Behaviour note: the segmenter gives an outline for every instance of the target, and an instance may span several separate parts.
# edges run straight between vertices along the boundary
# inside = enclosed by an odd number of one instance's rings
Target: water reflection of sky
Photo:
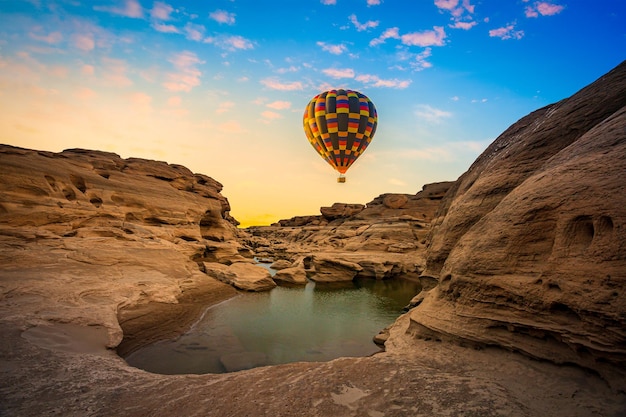
[[[339,285],[329,285],[310,282],[304,287],[277,287],[271,291],[260,293],[245,293],[208,309],[204,317],[187,333],[176,340],[157,343],[132,354],[127,360],[131,365],[154,372],[170,374],[183,373],[219,373],[252,367],[300,361],[325,361],[344,356],[364,356],[372,354],[380,350],[372,341],[372,337],[395,320],[403,308],[418,291],[418,284],[402,280],[377,281],[373,280],[361,280]]]

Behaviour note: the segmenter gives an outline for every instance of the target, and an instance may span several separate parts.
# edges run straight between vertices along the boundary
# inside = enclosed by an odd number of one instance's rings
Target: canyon
[[[218,181],[179,165],[83,149],[71,149],[57,153],[0,145],[0,368],[0,415],[244,416],[249,415],[371,416],[438,415],[494,416],[587,415],[622,416],[626,407],[626,68],[626,62],[568,98],[530,113],[502,133],[456,181],[423,185],[417,194],[383,194],[366,203],[340,202],[320,209],[320,215],[292,217],[271,225],[239,229]],[[396,322],[373,337],[386,351],[367,358],[342,358],[322,363],[301,362],[216,375],[156,375],[128,366],[122,357],[145,344],[179,335],[194,323],[206,307],[246,291],[266,291],[278,285],[355,279],[409,279],[419,281],[421,288]],[[259,258],[273,261],[278,273],[273,277],[254,261]]]

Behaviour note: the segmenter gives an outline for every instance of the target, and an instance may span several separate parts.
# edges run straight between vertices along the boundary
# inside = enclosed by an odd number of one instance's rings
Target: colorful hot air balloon
[[[371,141],[375,133],[378,121],[376,108],[369,98],[356,91],[339,89],[324,92],[314,97],[306,107],[303,118],[303,125],[305,133],[309,141],[322,158],[328,162],[340,175],[337,182],[345,182],[344,175],[348,169],[365,150]]]

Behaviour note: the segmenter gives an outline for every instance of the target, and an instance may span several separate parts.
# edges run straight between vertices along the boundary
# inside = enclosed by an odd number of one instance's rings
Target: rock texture
[[[322,282],[351,280],[357,277],[387,279],[396,277],[417,278],[425,266],[424,256],[430,223],[444,195],[452,184],[450,181],[425,185],[421,191],[414,195],[398,194],[383,194],[365,205],[357,204],[336,203],[329,207],[320,207],[321,216],[302,216],[280,221],[275,225],[263,227],[252,227],[247,229],[251,236],[244,239],[246,245],[261,256],[288,260],[292,263],[301,258],[305,263],[307,275],[310,279]]]
[[[431,184],[415,195],[384,194],[358,210],[339,210],[282,221],[273,227],[237,230],[218,182],[180,166],[94,151],[70,150],[58,154],[0,146],[0,393],[0,416],[257,416],[422,416],[445,415],[484,416],[623,416],[626,409],[625,366],[626,177],[626,63],[605,76],[568,99],[532,113],[503,133],[456,183]],[[321,280],[334,275],[377,278],[419,277],[423,290],[412,302],[413,307],[377,338],[387,351],[370,357],[338,359],[327,363],[296,363],[216,375],[156,375],[128,366],[113,350],[126,354],[145,342],[176,336],[200,316],[203,307],[235,295],[237,290],[205,272],[220,271],[229,276],[252,266],[253,255],[285,260],[276,274],[296,283],[305,274]],[[232,355],[223,360],[232,370],[263,362],[261,357]]]
[[[426,288],[414,301],[407,332],[413,337],[453,341],[480,346],[495,345],[557,363],[575,363],[601,373],[617,389],[626,390],[626,62],[571,97],[536,111],[518,121],[494,141],[448,192],[433,223],[425,270],[421,276]]]

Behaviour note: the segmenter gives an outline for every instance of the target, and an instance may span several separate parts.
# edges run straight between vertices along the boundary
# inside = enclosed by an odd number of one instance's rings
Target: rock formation
[[[273,226],[253,227],[247,229],[251,236],[243,240],[251,249],[261,256],[295,261],[302,258],[306,264],[307,274],[310,279],[324,282],[350,280],[356,277],[386,279],[400,276],[417,278],[425,266],[424,254],[431,221],[444,195],[452,183],[443,182],[425,185],[421,191],[414,195],[402,194],[383,194],[365,205],[361,204],[336,203],[329,207],[320,207],[320,216],[302,216],[280,221]],[[334,273],[328,273],[330,267]]]
[[[55,154],[0,145],[0,416],[201,415],[205,416],[290,415],[330,416],[439,415],[497,416],[622,416],[626,407],[626,232],[626,67],[626,63],[569,98],[529,114],[503,133],[455,183],[428,184],[418,194],[383,194],[364,206],[341,204],[316,216],[300,216],[269,226],[238,230],[218,182],[178,165],[76,149]],[[254,255],[280,260],[274,280],[295,283],[311,279],[419,277],[422,287],[408,311],[376,339],[387,351],[370,357],[342,358],[326,363],[295,363],[218,375],[156,375],[130,367],[113,349],[124,355],[143,343],[177,336],[198,318],[205,307],[237,294],[236,288],[269,288],[276,284],[251,261]],[[261,357],[232,355],[223,359],[231,371],[263,362]]]
[[[477,346],[499,346],[558,363],[575,363],[601,373],[618,389],[626,388],[626,62],[569,98],[536,111],[518,121],[497,138],[451,188],[433,222],[422,280],[425,289],[414,300],[407,331],[412,337],[454,341]]]

